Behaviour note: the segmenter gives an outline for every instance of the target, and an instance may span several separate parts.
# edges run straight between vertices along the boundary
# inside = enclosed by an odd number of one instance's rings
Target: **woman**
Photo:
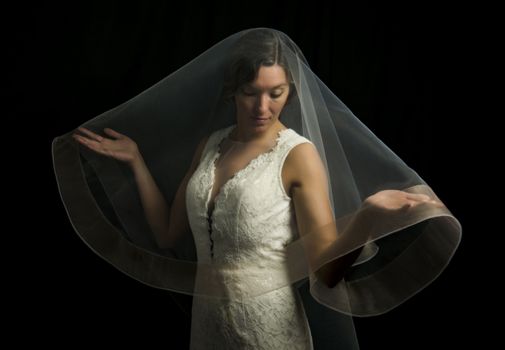
[[[125,231],[123,240],[111,233],[108,239],[94,233],[77,231],[104,257],[131,276],[151,285],[193,295],[191,349],[225,349],[322,348],[323,343],[312,337],[311,329],[332,331],[332,325],[323,323],[321,314],[309,320],[295,282],[309,278],[311,295],[321,304],[348,315],[367,316],[388,311],[431,282],[447,264],[460,240],[459,223],[423,181],[365,128],[309,69],[301,52],[287,36],[275,30],[260,28],[241,32],[225,40],[149,90],[91,122],[98,131],[97,125],[115,125],[131,133],[104,127],[105,138],[85,127],[79,128],[83,135],[73,135],[78,142],[96,154],[86,157],[103,185]],[[161,185],[158,160],[174,159],[176,140],[167,148],[161,141],[156,151],[153,141],[163,122],[160,116],[187,115],[191,120],[185,126],[193,126],[191,140],[197,139],[197,128],[204,132],[172,200],[167,202],[167,186]],[[127,215],[123,200],[127,181],[119,182],[119,174],[99,155],[121,161],[131,170],[145,219],[156,243],[154,248],[141,228],[141,220]],[[194,108],[179,101],[188,90],[201,105]],[[111,229],[96,226],[93,232],[104,234]],[[427,259],[411,260],[424,251]],[[140,122],[140,113],[153,113]],[[53,154],[62,152],[53,143]],[[175,129],[189,135],[183,126]],[[302,130],[308,138],[295,131],[295,127]],[[64,182],[60,166],[59,183]],[[344,343],[341,336],[333,341]],[[356,340],[346,342],[356,347]]]

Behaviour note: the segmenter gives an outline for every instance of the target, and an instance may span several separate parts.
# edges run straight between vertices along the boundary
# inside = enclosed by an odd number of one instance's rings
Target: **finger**
[[[432,199],[431,197],[427,196],[427,199],[417,200],[417,204],[421,205],[424,204],[428,204],[433,205],[437,207],[444,207],[444,204],[438,200]]]
[[[406,197],[408,199],[418,201],[430,201],[431,199],[432,198],[427,195],[423,194],[420,194],[408,193]]]
[[[79,130],[86,134],[93,139],[99,141],[103,141],[104,138],[101,136],[89,130],[84,128],[85,127],[79,127],[78,130]]]
[[[85,144],[91,139],[88,139],[88,138],[78,134],[74,133],[72,136],[75,140],[81,142],[79,143]]]
[[[81,143],[85,145],[89,148],[97,152],[102,153],[104,152],[104,150],[101,144],[98,142],[91,139],[86,138],[79,135],[74,135],[74,138]]]
[[[104,132],[118,139],[122,138],[123,136],[123,135],[116,131],[112,129],[108,128],[104,128]]]
[[[440,201],[434,199],[430,199],[430,200],[426,202],[434,205],[438,207],[444,207],[444,204]]]

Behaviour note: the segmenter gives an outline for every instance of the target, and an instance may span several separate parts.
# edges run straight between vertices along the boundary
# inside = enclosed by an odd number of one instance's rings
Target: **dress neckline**
[[[210,175],[210,183],[207,196],[205,211],[208,220],[210,220],[210,225],[212,225],[212,218],[215,210],[220,198],[230,185],[239,178],[244,176],[249,171],[257,165],[262,160],[270,155],[280,146],[282,137],[287,134],[287,131],[291,130],[291,128],[287,128],[277,131],[277,135],[274,146],[267,151],[261,153],[250,161],[246,166],[239,170],[223,183],[214,198],[213,203],[213,208],[209,216],[209,207],[211,203],[211,196],[214,188],[216,164],[221,154],[221,151],[220,147],[223,140],[228,137],[235,128],[237,124],[233,124],[224,131],[215,144],[213,152],[215,153],[211,160]]]
[[[254,143],[258,141],[238,141],[230,138],[231,133],[236,130],[238,124],[234,124],[227,128],[229,129],[225,131],[223,138],[222,136],[220,140],[219,139],[218,145],[219,145],[226,139],[231,142],[234,143],[241,144]],[[275,142],[277,142],[281,134],[285,131],[289,129],[290,128],[284,128],[286,129],[281,129],[276,133],[277,135],[277,139],[276,137]]]

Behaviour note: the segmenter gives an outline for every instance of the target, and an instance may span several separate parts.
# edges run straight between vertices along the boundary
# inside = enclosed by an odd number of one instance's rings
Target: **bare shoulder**
[[[211,135],[205,135],[200,141],[197,146],[195,151],[193,157],[190,167],[187,174],[188,176],[192,175],[198,166],[200,162],[203,151],[208,140],[210,136]]]
[[[210,136],[211,135],[204,135],[200,141],[199,142],[198,147],[197,145],[196,155],[201,156],[201,155]]]
[[[287,172],[293,186],[300,186],[311,181],[319,181],[325,177],[325,169],[321,158],[316,148],[312,143],[304,142],[293,147],[288,154],[285,161],[286,172]]]

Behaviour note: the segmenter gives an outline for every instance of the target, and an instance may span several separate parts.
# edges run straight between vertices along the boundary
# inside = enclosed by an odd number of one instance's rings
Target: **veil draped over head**
[[[325,85],[311,70],[299,47],[285,34],[274,29],[256,28],[241,31],[226,38],[140,94],[82,124],[86,128],[105,137],[104,128],[110,128],[128,136],[136,142],[151,173],[163,196],[170,205],[190,165],[197,146],[202,138],[236,123],[236,108],[228,99],[228,73],[232,60],[259,46],[263,37],[275,38],[278,51],[288,68],[292,95],[279,116],[283,124],[310,140],[317,149],[326,170],[333,221],[305,232],[298,232],[297,238],[285,246],[281,258],[237,265],[226,261],[198,259],[192,232],[182,232],[170,248],[160,248],[146,219],[132,170],[124,163],[97,153],[80,145],[71,136],[75,130],[55,138],[52,144],[54,169],[61,197],[75,231],[93,251],[124,273],[150,286],[165,289],[178,301],[188,297],[203,296],[217,300],[242,302],[293,284],[301,290],[313,336],[337,334],[338,341],[350,336],[343,322],[350,321],[352,316],[370,316],[382,314],[398,306],[432,282],[448,264],[461,239],[461,225],[423,179],[372,133]],[[324,265],[362,246],[361,253],[337,285],[331,287],[322,282],[315,272]],[[398,193],[427,195],[433,200],[403,209],[378,209],[369,203],[380,203],[384,196]],[[229,232],[231,238],[241,233]]]

